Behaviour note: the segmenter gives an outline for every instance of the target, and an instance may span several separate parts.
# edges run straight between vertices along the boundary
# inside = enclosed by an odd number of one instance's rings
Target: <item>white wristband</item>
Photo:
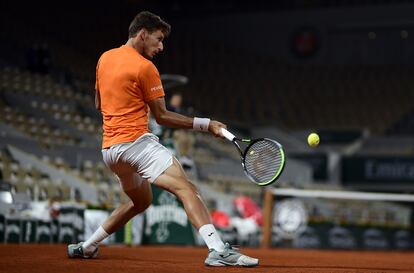
[[[194,117],[193,122],[193,129],[199,131],[208,131],[210,120],[209,118],[200,118]]]

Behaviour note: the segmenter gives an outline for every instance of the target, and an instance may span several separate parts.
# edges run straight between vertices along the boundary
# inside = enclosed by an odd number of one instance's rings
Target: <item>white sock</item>
[[[209,249],[215,249],[215,250],[220,252],[224,251],[224,244],[214,226],[214,225],[211,224],[207,224],[202,226],[199,230],[199,232],[201,235],[206,244]]]
[[[97,247],[100,242],[109,236],[109,234],[100,226],[88,240],[84,242],[82,246],[85,251],[92,251]]]

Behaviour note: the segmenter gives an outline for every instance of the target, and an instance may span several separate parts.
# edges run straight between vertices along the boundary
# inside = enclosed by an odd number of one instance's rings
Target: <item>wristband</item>
[[[193,129],[199,131],[208,131],[210,120],[209,118],[200,118],[194,117],[193,122]]]

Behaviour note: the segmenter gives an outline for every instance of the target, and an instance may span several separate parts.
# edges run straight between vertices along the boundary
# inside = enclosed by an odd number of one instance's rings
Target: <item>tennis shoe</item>
[[[72,244],[68,245],[67,252],[69,258],[82,258],[87,259],[94,258],[98,255],[99,249],[97,246],[93,251],[88,251],[84,250],[83,246],[83,242],[81,242],[77,244]]]
[[[253,267],[259,265],[259,260],[245,255],[241,254],[237,248],[233,247],[228,243],[226,243],[223,253],[212,249],[209,250],[208,256],[205,261],[205,266],[234,266]]]

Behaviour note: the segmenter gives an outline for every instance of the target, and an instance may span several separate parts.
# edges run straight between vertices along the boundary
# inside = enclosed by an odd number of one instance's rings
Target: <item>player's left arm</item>
[[[96,67],[96,74],[95,91],[95,108],[100,111],[101,109],[101,102],[99,88],[98,76],[98,72],[100,60],[100,58]]]
[[[101,108],[101,102],[100,97],[99,90],[96,90],[95,95],[95,106],[97,110],[100,110]]]
[[[101,110],[101,102],[99,90],[96,90],[95,97],[95,106],[97,110]]]

